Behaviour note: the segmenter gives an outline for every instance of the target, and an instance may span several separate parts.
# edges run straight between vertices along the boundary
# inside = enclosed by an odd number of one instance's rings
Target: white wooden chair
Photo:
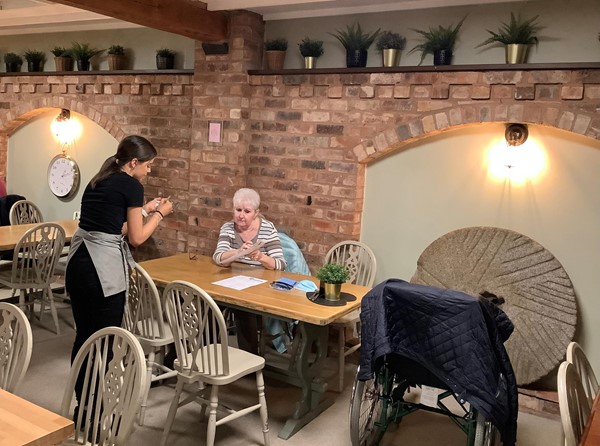
[[[574,365],[577,372],[581,380],[583,388],[591,406],[598,392],[599,386],[596,376],[588,359],[580,345],[576,342],[571,342],[567,348],[566,360],[570,363]]]
[[[324,263],[332,263],[346,266],[350,275],[348,282],[359,285],[370,287],[372,286],[375,278],[376,268],[376,259],[374,253],[366,244],[355,241],[343,241],[333,246],[326,255]],[[342,392],[344,384],[344,378],[345,358],[360,348],[360,342],[353,346],[346,348],[346,329],[359,332],[359,323],[360,319],[359,310],[356,310],[331,324],[330,328],[337,330],[338,334],[337,358],[338,360],[338,374],[337,391]]]
[[[143,350],[139,342],[133,334],[120,327],[108,327],[100,330],[91,336],[83,345],[77,354],[72,365],[62,401],[61,415],[67,418],[74,418],[76,434],[62,445],[105,445],[126,446],[145,389],[146,371],[146,362]],[[75,385],[81,369],[83,374],[83,391],[78,406],[74,396]]]
[[[29,306],[31,315],[33,315],[33,301],[37,298],[40,302],[40,321],[46,305],[48,302],[55,323],[56,333],[60,334],[58,318],[51,287],[54,269],[65,242],[65,232],[60,225],[53,223],[42,223],[25,232],[14,249],[12,267],[9,271],[0,271],[0,283],[20,292],[19,305],[22,308]]]
[[[41,223],[44,221],[41,210],[32,202],[28,200],[19,200],[12,205],[9,214],[9,221],[11,225]]]
[[[265,363],[264,358],[228,345],[227,329],[224,317],[214,300],[202,289],[188,282],[176,281],[167,285],[164,294],[166,302],[168,319],[174,336],[177,356],[174,366],[178,373],[176,391],[170,407],[164,430],[161,444],[165,446],[178,407],[197,400],[201,405],[203,414],[210,406],[207,430],[206,446],[213,446],[215,441],[216,427],[259,409],[265,445],[269,446],[267,408],[264,390],[264,383],[262,371]],[[258,403],[237,411],[225,406],[219,405],[219,388],[251,373],[256,373]],[[194,384],[196,389],[201,389],[180,403],[180,397],[186,384]],[[217,409],[222,409],[227,414],[217,419]]]
[[[22,380],[28,368],[31,359],[33,339],[32,332],[29,322],[23,311],[16,306],[5,302],[0,302],[0,388],[10,392],[14,392]]]
[[[143,397],[139,418],[139,424],[143,426],[149,391],[152,383],[161,380],[177,376],[177,372],[161,364],[164,358],[166,346],[173,343],[173,338],[170,328],[166,323],[159,293],[154,283],[145,270],[137,264],[130,276],[130,281],[123,323],[123,327],[135,335],[140,343],[147,357],[147,373],[146,386]]]
[[[591,405],[586,395],[579,376],[574,365],[565,360],[559,367],[557,380],[558,388],[559,406],[562,424],[565,437],[565,446],[577,446],[582,437],[586,423],[591,411]]]

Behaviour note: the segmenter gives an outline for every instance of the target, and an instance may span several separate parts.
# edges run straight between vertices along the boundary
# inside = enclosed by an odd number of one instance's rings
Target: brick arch
[[[469,105],[452,107],[445,110],[428,113],[409,121],[405,122],[394,128],[387,129],[354,147],[353,151],[359,163],[367,164],[398,151],[407,144],[454,128],[489,123],[499,123],[518,122],[526,124],[548,126],[582,135],[600,141],[600,133],[591,126],[595,115],[581,111],[574,111],[570,109],[548,108],[538,104],[532,104],[526,107],[519,104],[505,106],[506,113],[498,113],[493,117],[487,116],[482,112],[486,108],[479,108],[479,115],[474,113],[475,107]],[[542,119],[549,114],[553,119]]]

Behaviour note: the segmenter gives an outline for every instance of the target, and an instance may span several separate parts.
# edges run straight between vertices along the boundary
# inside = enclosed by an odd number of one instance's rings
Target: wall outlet
[[[73,215],[73,219],[75,220],[79,220],[80,218],[80,211],[74,211]]]

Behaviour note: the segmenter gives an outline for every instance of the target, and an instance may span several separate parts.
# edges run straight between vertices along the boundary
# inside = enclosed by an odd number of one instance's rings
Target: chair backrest
[[[599,387],[597,379],[591,365],[588,360],[581,346],[576,342],[571,342],[567,348],[567,353],[566,357],[567,361],[575,366],[575,368],[581,379],[582,385],[586,395],[591,405],[598,392]]]
[[[565,446],[577,446],[582,436],[586,422],[590,414],[591,408],[591,404],[586,396],[579,376],[576,371],[575,366],[567,361],[564,361],[559,368],[557,380],[558,388],[559,405],[562,424],[565,436]]]
[[[359,285],[370,287],[372,286],[375,278],[376,268],[376,259],[374,254],[370,248],[365,244],[357,241],[344,241],[335,245],[330,249],[325,258],[325,263],[332,263],[346,266],[350,274],[350,278],[349,282]]]
[[[123,327],[138,337],[150,340],[163,339],[165,336],[165,327],[164,314],[159,293],[153,281],[148,274],[140,265],[136,265],[130,275],[128,294],[123,321]]]
[[[89,444],[85,440],[91,440],[91,445],[126,445],[141,401],[146,382],[146,360],[140,343],[133,334],[120,327],[107,327],[98,331],[88,338],[77,354],[72,364],[61,407],[61,415],[71,419],[74,413],[71,407],[75,406],[74,389],[81,369],[82,371],[83,390],[75,419],[75,444]]]
[[[217,304],[203,289],[191,283],[182,281],[175,281],[168,284],[164,291],[169,324],[172,331],[178,360],[181,369],[206,375],[213,376],[225,375],[229,374],[229,364],[227,330],[225,320]]]
[[[13,393],[22,380],[28,368],[32,352],[33,337],[29,321],[21,309],[14,305],[7,303],[0,303],[0,388]]]
[[[60,225],[53,223],[42,223],[26,231],[15,247],[13,256],[11,281],[15,284],[19,284],[23,287],[30,284],[30,288],[39,289],[48,286],[53,276],[55,267],[64,245],[65,241],[65,233],[63,229]]]
[[[9,212],[9,220],[11,225],[24,224],[41,223],[44,221],[40,209],[32,202],[28,200],[19,200],[12,205]]]

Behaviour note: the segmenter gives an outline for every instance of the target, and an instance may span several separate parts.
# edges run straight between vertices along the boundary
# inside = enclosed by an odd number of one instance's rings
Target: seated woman
[[[221,228],[216,249],[213,255],[213,259],[216,264],[223,266],[230,266],[232,258],[237,261],[270,269],[284,270],[286,265],[278,233],[273,224],[262,216],[259,211],[260,203],[260,196],[254,189],[242,188],[235,193],[233,198],[234,214],[233,220],[225,223]],[[238,339],[238,344],[240,348],[254,353],[258,353],[258,324],[256,316],[245,312],[236,311],[235,316]],[[258,249],[254,249],[258,245]]]

